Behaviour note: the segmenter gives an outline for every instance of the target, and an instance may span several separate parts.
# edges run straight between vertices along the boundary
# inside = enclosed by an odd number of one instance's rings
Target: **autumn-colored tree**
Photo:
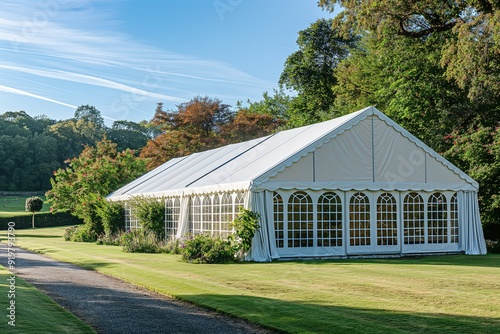
[[[249,140],[265,136],[274,133],[281,127],[285,125],[285,121],[266,114],[258,114],[252,113],[247,109],[240,109],[232,122],[227,124],[222,127],[221,136],[225,144],[235,143]]]
[[[163,111],[163,105],[159,103],[152,121],[156,125],[162,128],[165,132],[153,139],[149,140],[146,146],[141,150],[141,157],[149,159],[148,169],[151,169],[173,158],[187,155],[193,153],[217,147],[221,145],[220,134],[221,128],[232,120],[233,114],[229,106],[216,99],[198,96],[188,102],[178,105],[176,111]]]

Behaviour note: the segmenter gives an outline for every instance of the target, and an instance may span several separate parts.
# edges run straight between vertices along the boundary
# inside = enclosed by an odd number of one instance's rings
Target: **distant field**
[[[7,217],[17,215],[30,215],[31,213],[25,211],[25,200],[30,196],[0,196],[0,217]],[[43,209],[39,212],[50,212],[50,207],[48,204],[44,203]],[[45,196],[38,196],[45,202],[46,199]]]

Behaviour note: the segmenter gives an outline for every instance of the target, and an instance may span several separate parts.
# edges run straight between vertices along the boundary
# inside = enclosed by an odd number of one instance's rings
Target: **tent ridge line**
[[[295,154],[293,154],[265,172],[255,178],[255,180],[261,177],[265,176],[265,179],[258,181],[257,185],[267,182],[273,177],[282,172],[293,164],[309,154],[320,148],[336,137],[351,129],[353,127],[358,124],[369,116],[374,114],[372,110],[373,107],[366,107],[364,111],[334,128],[318,139],[297,152],[298,156],[294,157],[297,159],[292,159]],[[349,123],[353,123],[348,127],[344,126]]]
[[[276,135],[276,133],[266,137],[265,138],[254,145],[248,148],[239,154],[219,165],[206,173],[188,184],[184,187],[187,188],[197,182],[213,172],[218,169],[229,163],[239,157],[246,153],[252,149],[260,145]]]
[[[419,139],[414,136],[406,130],[400,126],[396,128],[392,123],[398,124],[393,121],[386,115],[379,111],[376,115],[378,118],[396,131],[429,154],[430,156],[449,170],[465,181],[471,183],[471,179],[473,184],[477,187],[477,182],[473,179],[469,177],[457,167],[440,155],[427,145]],[[382,116],[381,118],[380,113]]]
[[[183,157],[182,157],[175,163],[171,165],[166,168],[161,170],[153,175],[152,175],[146,179],[141,182],[140,182],[126,190],[126,192],[120,195],[126,195],[126,193],[132,190],[146,182],[155,177],[161,174],[169,169],[173,167],[187,158],[192,155],[188,155]]]

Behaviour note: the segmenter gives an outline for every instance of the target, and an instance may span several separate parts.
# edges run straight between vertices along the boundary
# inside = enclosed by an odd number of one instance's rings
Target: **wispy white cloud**
[[[46,97],[27,92],[22,90],[6,86],[0,85],[0,91],[9,93],[19,95],[27,96],[33,98],[50,102],[54,103],[74,109],[78,108],[77,107],[73,105],[59,101]]]
[[[2,16],[0,20],[0,47],[8,60],[0,61],[0,70],[76,83],[92,87],[103,87],[134,95],[162,101],[180,102],[199,94],[212,94],[216,92],[218,96],[244,96],[249,90],[260,91],[272,89],[274,83],[266,82],[221,62],[182,55],[163,49],[146,45],[119,32],[118,24],[114,18],[113,5],[115,1],[107,0],[49,0],[40,2],[36,5],[30,0],[3,0],[2,5]],[[0,74],[0,84],[8,85],[11,83],[3,82]],[[23,61],[16,61],[22,57]]]
[[[0,69],[5,69],[20,72],[51,78],[63,80],[108,88],[122,91],[134,94],[152,97],[153,98],[163,99],[176,102],[182,102],[183,99],[178,98],[162,94],[160,94],[132,87],[109,80],[97,77],[71,72],[56,70],[25,68],[13,66],[3,65],[0,64]]]

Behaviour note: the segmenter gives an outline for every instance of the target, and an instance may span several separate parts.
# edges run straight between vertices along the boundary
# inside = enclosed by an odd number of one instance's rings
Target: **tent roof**
[[[356,112],[324,122],[284,131],[268,136],[236,144],[233,144],[171,160],[151,171],[112,193],[107,198],[114,200],[125,199],[130,196],[145,195],[158,196],[197,192],[215,192],[220,191],[265,188],[265,184],[274,176],[331,140],[338,135],[351,128],[371,115],[375,115],[403,136],[425,151],[430,156],[445,167],[448,172],[458,175],[460,179],[477,189],[477,183],[374,107],[369,107]]]

